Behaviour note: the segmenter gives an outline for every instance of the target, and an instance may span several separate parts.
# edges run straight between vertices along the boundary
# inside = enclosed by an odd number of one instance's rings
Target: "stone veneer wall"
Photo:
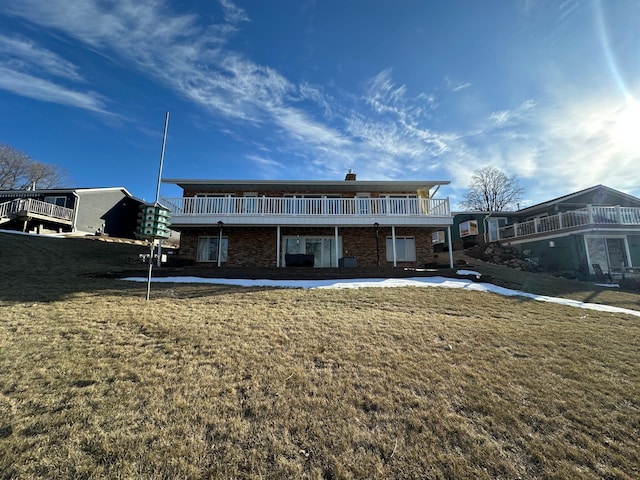
[[[225,266],[234,267],[275,267],[277,263],[276,254],[277,233],[275,227],[223,227],[223,236],[228,237],[228,260]],[[347,227],[339,228],[338,233],[342,240],[344,257],[356,257],[359,266],[377,266],[375,229],[371,227]],[[398,262],[398,266],[416,266],[421,267],[425,264],[433,262],[433,250],[431,240],[432,229],[426,228],[396,227],[396,236],[414,236],[416,241],[416,262]],[[205,236],[218,237],[218,227],[200,228],[196,231],[184,230],[181,235],[180,258],[196,260],[198,237]],[[289,227],[281,227],[281,236],[297,235],[306,236],[334,236],[334,227],[313,227],[309,228]],[[391,235],[391,227],[379,227],[380,266],[392,266],[393,263],[386,260],[386,237]]]

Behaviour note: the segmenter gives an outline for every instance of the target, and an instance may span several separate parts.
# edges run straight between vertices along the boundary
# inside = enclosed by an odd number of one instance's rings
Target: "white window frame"
[[[468,220],[459,224],[459,233],[461,238],[478,235],[479,234],[478,221],[476,220]],[[476,231],[472,228],[474,226]],[[463,229],[465,232],[467,233],[463,233]]]
[[[499,240],[500,229],[506,227],[508,222],[506,217],[488,217],[487,220],[487,234],[489,242],[495,242]]]
[[[416,261],[416,246],[415,237],[411,236],[395,236],[396,250],[396,261],[401,262],[412,262]],[[394,261],[393,254],[393,237],[389,235],[386,239],[386,259],[389,263]]]
[[[218,244],[219,236],[200,236],[197,240],[196,262],[201,263],[218,263]],[[227,262],[228,250],[228,238],[223,235],[222,240],[221,262]],[[201,251],[202,246],[201,242],[208,241],[215,243],[215,247],[208,248],[208,252],[203,252]],[[208,253],[208,255],[204,254]]]
[[[441,231],[432,232],[432,244],[444,244],[445,242],[445,233],[443,230],[439,230]]]

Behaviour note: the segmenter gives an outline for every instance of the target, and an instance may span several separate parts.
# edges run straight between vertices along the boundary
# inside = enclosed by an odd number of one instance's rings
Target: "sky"
[[[191,0],[0,0],[0,142],[21,150],[35,160],[59,166],[68,173],[67,187],[123,186],[135,196],[154,201],[166,113],[170,112],[163,171],[163,178],[262,180],[342,180],[350,168],[360,180],[442,180],[452,182],[437,193],[457,209],[474,171],[490,165],[517,179],[524,191],[522,207],[600,184],[640,197],[640,0]],[[160,196],[182,196],[180,187],[162,183]]]

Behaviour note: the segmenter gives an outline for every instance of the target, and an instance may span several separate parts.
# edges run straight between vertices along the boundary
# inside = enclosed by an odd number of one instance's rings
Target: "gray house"
[[[134,233],[136,228],[138,209],[143,201],[134,197],[123,187],[109,187],[107,188],[73,188],[30,190],[0,190],[0,229],[16,230],[37,233],[59,233],[100,234],[124,238],[135,238]]]

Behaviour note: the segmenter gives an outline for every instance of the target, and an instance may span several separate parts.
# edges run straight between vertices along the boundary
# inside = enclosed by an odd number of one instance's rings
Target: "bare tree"
[[[475,171],[471,181],[461,203],[462,208],[469,210],[480,211],[502,211],[513,210],[517,203],[522,198],[523,190],[519,185],[515,176],[509,177],[502,171],[494,167],[488,166]]]
[[[56,166],[35,161],[22,151],[8,145],[0,144],[0,189],[6,190],[15,189],[38,188],[51,188],[61,186],[66,176],[65,171]]]

